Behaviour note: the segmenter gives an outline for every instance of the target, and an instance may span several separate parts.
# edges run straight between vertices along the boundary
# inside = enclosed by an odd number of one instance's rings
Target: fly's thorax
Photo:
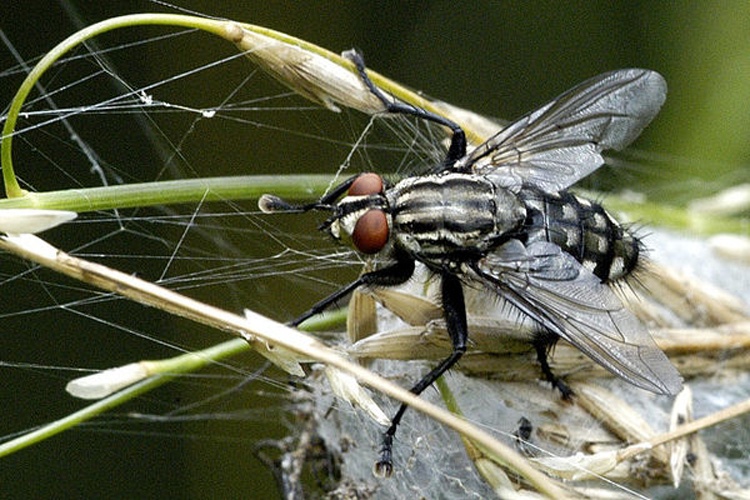
[[[515,230],[525,218],[525,209],[515,195],[483,176],[451,172],[404,179],[386,193],[391,212],[392,237],[396,245],[426,264],[445,268],[455,264],[458,260],[480,256],[498,244],[510,232]]]
[[[527,244],[539,240],[548,241],[557,245],[576,259],[604,282],[613,281],[624,277],[631,273],[638,263],[641,245],[639,239],[626,229],[611,216],[597,203],[576,196],[569,192],[548,193],[535,188],[525,187],[520,190],[519,195],[527,209],[527,216],[524,225],[523,238]]]

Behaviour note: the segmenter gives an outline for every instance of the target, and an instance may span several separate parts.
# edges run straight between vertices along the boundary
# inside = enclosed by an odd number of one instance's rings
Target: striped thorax
[[[404,179],[385,194],[391,211],[393,240],[395,244],[429,266],[442,269],[455,269],[461,261],[477,259],[496,246],[522,224],[527,211],[515,195],[484,176],[458,173],[446,173]]]

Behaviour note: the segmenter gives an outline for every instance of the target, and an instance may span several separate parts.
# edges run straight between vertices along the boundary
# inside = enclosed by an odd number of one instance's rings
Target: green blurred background
[[[179,1],[180,8],[277,29],[337,52],[356,47],[364,52],[369,67],[428,95],[491,116],[509,120],[530,110],[586,78],[607,70],[634,66],[657,70],[666,77],[670,90],[665,108],[635,146],[648,152],[646,160],[612,178],[603,172],[598,184],[657,193],[660,201],[677,204],[750,179],[750,35],[750,2],[720,2],[451,2],[256,2],[252,1]],[[271,476],[249,451],[255,439],[285,435],[277,399],[255,395],[239,403],[253,408],[254,414],[230,430],[220,422],[202,422],[185,429],[183,439],[175,428],[161,436],[159,426],[145,426],[134,435],[120,434],[103,425],[102,432],[70,432],[0,461],[0,484],[6,497],[99,497],[124,498],[273,497],[275,491]],[[55,316],[54,311],[5,320],[0,341],[0,360],[101,367],[174,353],[123,335],[98,336],[96,342],[86,339],[100,334],[81,330],[74,318]],[[212,129],[204,122],[198,133],[204,136],[195,150],[187,150],[192,164],[212,166],[197,175],[302,172],[330,173],[345,157],[340,149],[281,140],[270,131],[219,122]],[[0,28],[24,60],[41,55],[76,29],[111,16],[148,11],[172,12],[164,6],[141,1],[59,2],[33,1],[5,3],[0,14]],[[7,435],[65,415],[81,405],[61,392],[67,375],[51,383],[47,374],[2,367],[0,434]],[[204,35],[129,49],[115,55],[118,69],[142,85],[231,54],[233,47]],[[139,140],[132,117],[113,117],[95,124],[80,123],[80,130],[100,155],[119,158],[116,164],[135,179],[154,179],[163,165],[141,161],[152,147]],[[158,331],[189,348],[204,345],[206,334],[185,323],[119,301],[116,308],[134,330]],[[236,74],[215,73],[178,99],[198,107],[228,94],[252,65],[237,60]],[[15,162],[26,180],[40,189],[66,185],[64,176],[50,168],[31,172]],[[242,294],[253,295],[252,289],[228,298],[226,290],[204,289],[193,293],[236,310],[247,304]],[[167,28],[109,34],[100,42],[107,47],[174,31]],[[142,411],[151,404],[154,412],[170,398],[178,405],[185,387],[168,391],[122,411]],[[30,298],[38,288],[1,288],[4,310],[18,310],[19,297]],[[22,76],[2,73],[0,102],[5,107]],[[24,267],[12,258],[0,261],[3,276],[13,276]],[[0,70],[17,66],[6,46],[0,52]],[[138,269],[139,274],[159,276],[161,263]],[[139,238],[132,253],[147,254],[151,251]],[[286,321],[296,312],[292,305],[275,316]],[[35,161],[33,143],[18,155]],[[82,93],[77,105],[103,99]],[[128,172],[123,149],[140,171]],[[125,255],[121,266],[129,270]]]

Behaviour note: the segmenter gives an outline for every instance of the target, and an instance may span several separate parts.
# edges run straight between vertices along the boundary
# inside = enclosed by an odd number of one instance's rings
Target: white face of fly
[[[346,196],[337,204],[337,208],[342,215],[334,220],[330,228],[332,234],[339,240],[342,233],[351,237],[354,232],[357,221],[369,210],[367,199],[371,196]],[[362,208],[355,209],[358,206]]]
[[[365,254],[374,254],[380,252],[388,243],[391,235],[392,219],[388,211],[388,202],[382,193],[375,194],[349,195],[343,198],[336,206],[337,215],[330,222],[329,231],[333,237],[340,239],[342,233],[350,237],[353,244],[361,252]]]

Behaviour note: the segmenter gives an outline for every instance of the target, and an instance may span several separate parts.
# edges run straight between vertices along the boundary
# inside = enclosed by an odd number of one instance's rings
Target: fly
[[[385,106],[388,113],[410,115],[448,127],[453,132],[445,159],[424,175],[408,177],[390,187],[374,172],[350,177],[313,205],[293,206],[274,196],[264,195],[258,203],[264,212],[301,212],[319,209],[333,213],[321,227],[338,239],[343,230],[361,253],[374,256],[381,265],[324,299],[290,324],[296,326],[360,287],[387,287],[407,282],[419,261],[440,279],[442,308],[453,351],[410,390],[418,395],[458,361],[466,350],[468,334],[463,285],[474,286],[496,294],[536,324],[533,343],[544,377],[567,398],[573,392],[551,372],[547,359],[548,351],[561,336],[603,367],[634,385],[658,394],[673,395],[681,390],[682,378],[639,320],[626,309],[608,285],[630,276],[642,258],[640,240],[612,218],[600,205],[569,193],[566,189],[604,164],[602,151],[627,147],[656,115],[666,98],[666,83],[658,73],[638,68],[608,72],[587,80],[506,127],[469,152],[465,132],[457,123],[428,111],[387,97],[367,76],[362,56],[354,51],[348,52],[364,84]],[[376,471],[383,475],[391,475],[393,438],[406,407],[402,404],[386,430]]]

